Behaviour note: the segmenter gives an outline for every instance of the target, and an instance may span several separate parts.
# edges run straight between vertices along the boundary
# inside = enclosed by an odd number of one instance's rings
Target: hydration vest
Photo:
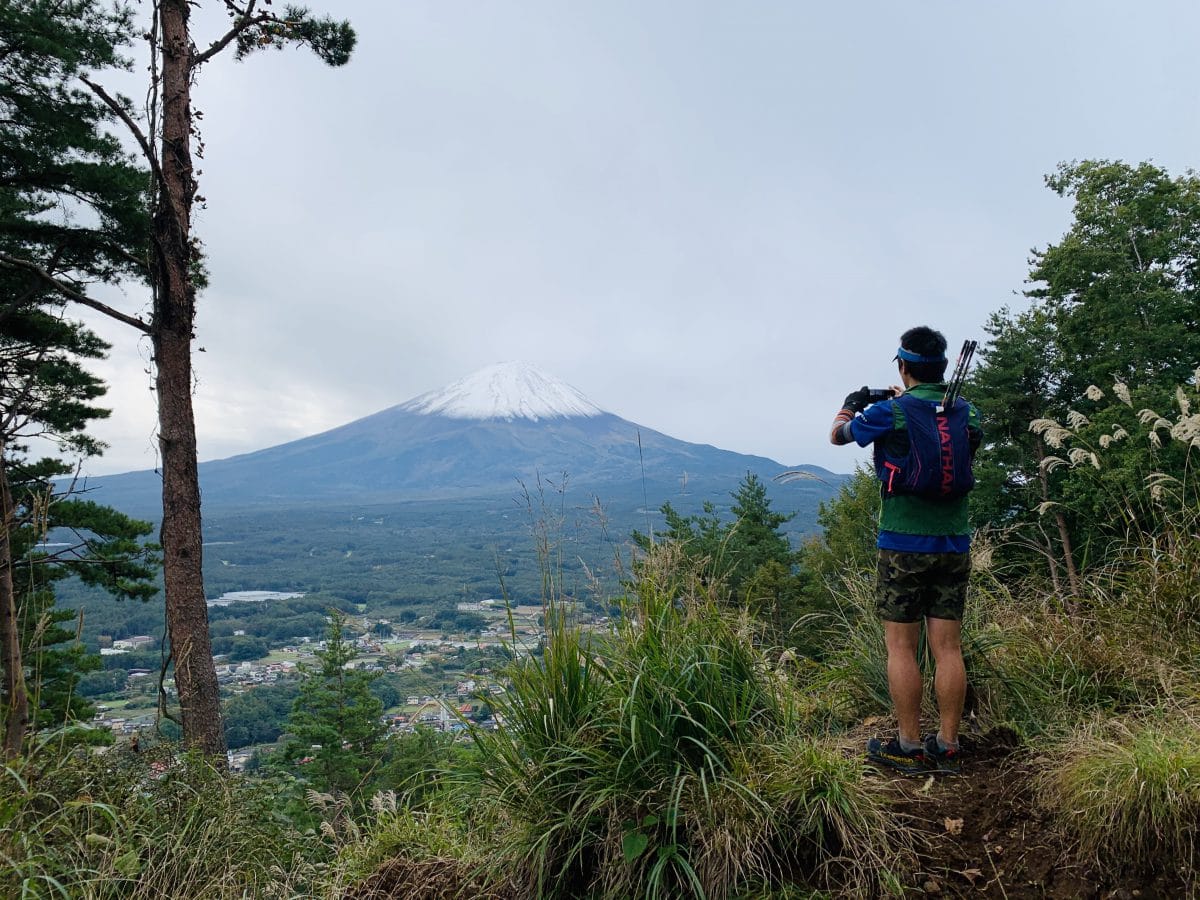
[[[972,455],[968,435],[969,403],[958,397],[949,408],[942,410],[933,403],[905,394],[894,399],[895,430],[907,434],[907,452],[902,451],[895,441],[881,440],[876,443],[875,468],[885,497],[900,495],[914,495],[929,499],[953,500],[963,497],[973,488]]]

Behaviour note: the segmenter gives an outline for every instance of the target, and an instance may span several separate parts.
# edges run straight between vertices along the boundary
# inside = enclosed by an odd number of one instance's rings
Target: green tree
[[[792,519],[795,514],[782,514],[772,510],[765,484],[755,473],[747,473],[732,496],[733,502],[731,509],[734,519],[729,531],[729,576],[732,590],[736,590],[753,578],[762,566],[772,562],[789,569],[794,565],[794,555],[786,535],[780,531],[781,527]]]
[[[312,18],[306,9],[288,5],[281,15],[259,8],[256,0],[224,2],[231,20],[227,31],[201,51],[189,30],[191,0],[159,0],[152,28],[157,55],[153,87],[158,134],[146,135],[135,123],[128,105],[89,81],[89,86],[129,125],[153,173],[155,195],[149,272],[153,293],[153,313],[148,331],[153,345],[163,488],[162,539],[168,626],[186,741],[223,760],[225,746],[220,717],[219,694],[209,642],[202,564],[203,555],[191,360],[199,269],[198,242],[192,232],[192,207],[199,193],[191,150],[196,124],[191,103],[191,87],[201,67],[233,43],[239,58],[263,47],[308,46],[330,65],[346,64],[356,36],[347,24]]]
[[[91,698],[118,693],[125,688],[128,677],[126,670],[105,670],[102,665],[100,671],[82,673],[77,686],[77,692],[84,697]]]
[[[90,72],[130,66],[119,52],[132,41],[132,15],[125,5],[110,7],[91,0],[9,0],[0,6],[0,281],[3,317],[38,305],[56,310],[69,299],[111,314],[116,311],[86,295],[89,287],[98,283],[113,284],[145,273],[144,254],[149,236],[148,171],[134,164],[106,127],[115,117],[109,107],[83,88],[80,78]]]
[[[80,124],[96,133],[100,108],[126,125],[149,168],[153,209],[149,227],[136,233],[137,250],[117,242],[113,254],[150,283],[152,297],[150,321],[118,311],[89,295],[68,275],[47,268],[29,254],[4,252],[0,264],[42,280],[42,288],[101,311],[149,336],[153,350],[163,486],[162,542],[168,629],[186,741],[220,760],[225,756],[218,687],[211,655],[203,579],[201,525],[192,388],[191,345],[194,335],[196,291],[203,281],[198,241],[192,232],[192,207],[199,198],[192,149],[197,132],[190,91],[201,67],[233,44],[238,59],[260,48],[306,45],[331,66],[347,63],[356,36],[347,23],[313,18],[305,8],[286,6],[280,15],[257,0],[223,3],[230,19],[227,31],[201,50],[190,31],[190,0],[157,0],[146,36],[151,43],[152,63],[145,123],[129,99],[108,93],[96,78],[95,71],[127,63],[116,56],[116,48],[128,41],[132,20],[127,4],[119,3],[109,12],[94,0],[19,0],[4,7],[3,35],[15,35],[14,48],[0,59],[25,57],[40,63],[27,94],[34,106],[47,97],[47,87],[85,107]],[[57,143],[49,142],[50,156],[17,159],[22,169],[55,168]],[[31,131],[57,128],[61,116],[47,117],[44,106],[23,124]],[[94,43],[63,44],[59,32],[73,38],[82,30]],[[74,185],[70,154],[62,158],[68,192]],[[68,219],[80,196],[72,194],[61,210]],[[36,218],[19,209],[21,221]],[[100,104],[85,98],[84,86]]]
[[[62,315],[67,299],[88,299],[83,293],[91,283],[114,283],[139,271],[138,250],[144,248],[148,224],[144,174],[127,160],[116,140],[102,129],[112,113],[78,86],[82,72],[122,64],[117,50],[129,40],[129,12],[103,9],[91,2],[16,0],[0,5],[0,412],[0,661],[4,671],[5,751],[19,753],[29,718],[13,571],[20,558],[12,543],[19,529],[43,516],[48,499],[30,486],[71,470],[52,461],[32,464],[27,458],[26,443],[32,437],[47,438],[68,454],[91,455],[101,448],[84,433],[89,421],[108,413],[94,405],[104,386],[82,366],[108,349],[92,332]],[[107,305],[88,301],[88,305],[107,311]]]
[[[238,662],[261,659],[269,655],[270,649],[266,641],[261,638],[241,635],[231,638],[228,653],[231,661]]]
[[[784,640],[802,613],[798,603],[801,586],[795,569],[796,555],[781,527],[794,517],[773,511],[764,483],[755,473],[747,473],[731,496],[731,518],[727,520],[718,513],[714,504],[706,501],[700,514],[684,517],[667,502],[661,507],[666,527],[656,540],[676,544],[705,579],[718,586],[726,602],[749,609],[769,630],[769,638],[774,641]],[[654,539],[635,530],[633,540],[644,550],[649,550]]]
[[[970,395],[981,404],[985,425],[985,442],[975,458],[976,488],[970,497],[974,521],[1004,530],[1008,537],[1009,557],[1017,560],[1022,569],[1044,565],[1057,594],[1068,588],[1071,595],[1077,595],[1080,587],[1075,544],[1067,516],[1061,506],[1047,507],[1051,515],[1043,517],[1035,511],[1057,494],[1060,478],[1047,470],[1045,461],[1048,454],[1042,441],[1030,431],[1030,423],[1062,407],[1061,389],[1064,361],[1049,311],[1039,306],[1016,315],[1006,308],[991,316],[985,328],[991,339],[981,355],[982,361],[972,378]]]
[[[378,761],[379,744],[386,730],[381,721],[383,706],[370,688],[378,674],[349,667],[358,654],[353,645],[344,637],[346,618],[339,610],[331,609],[324,650],[317,651],[319,666],[302,668],[302,681],[287,724],[287,732],[291,738],[284,752],[284,760],[293,763],[304,761],[301,770],[304,777],[320,790],[355,794],[365,783]]]
[[[378,637],[384,638],[391,637],[394,632],[394,628],[390,623],[382,621],[376,621],[371,627],[371,633]]]
[[[454,741],[454,735],[419,726],[410,733],[393,736],[382,742],[380,771],[377,780],[379,785],[405,795],[409,803],[417,803],[442,788],[455,772],[461,772],[466,764],[466,751]]]
[[[1189,380],[1200,357],[1200,180],[1193,171],[1173,179],[1166,170],[1146,162],[1137,165],[1103,160],[1065,163],[1046,182],[1058,195],[1073,199],[1073,223],[1061,240],[1034,255],[1029,296],[1041,301],[1051,320],[1062,362],[1058,382],[1059,397],[1069,402],[1081,396],[1090,384],[1106,385],[1117,379],[1131,385],[1162,385],[1170,391]]]
[[[821,529],[820,533],[807,539],[798,551],[799,583],[797,605],[801,626],[795,629],[793,644],[810,656],[820,657],[825,653],[829,636],[826,619],[836,609],[845,607],[839,600],[845,594],[847,583],[870,580],[874,575],[877,557],[876,543],[880,502],[880,485],[871,469],[860,466],[840,487],[836,497],[819,505],[817,521]]]
[[[62,626],[79,618],[74,610],[55,607],[54,585],[70,576],[100,588],[119,600],[146,600],[157,594],[158,560],[155,547],[143,542],[152,526],[92,502],[43,494],[51,499],[42,522],[26,523],[14,535],[14,584],[22,635],[22,655],[29,673],[30,731],[87,724],[95,713],[91,703],[77,690],[81,675],[101,669],[101,657],[87,653],[80,639],[78,626],[69,629]],[[51,531],[57,538],[75,538],[57,541],[52,553],[39,541]]]
[[[75,614],[54,609],[53,583],[69,576],[100,586],[117,596],[144,599],[156,593],[153,550],[140,542],[151,527],[104,507],[56,492],[53,480],[70,472],[72,467],[57,459],[30,460],[25,444],[31,438],[49,439],[61,450],[83,455],[99,452],[100,446],[84,433],[90,421],[106,413],[94,405],[104,386],[82,367],[81,360],[99,356],[104,346],[91,332],[35,306],[11,306],[0,323],[0,664],[4,666],[5,749],[11,756],[20,753],[27,729],[38,726],[39,715],[31,715],[26,670],[32,666],[39,700],[31,712],[40,713],[40,722],[72,713],[55,699],[60,689],[70,694],[69,658],[82,663],[84,656],[55,646],[64,636],[55,626]],[[79,541],[49,554],[40,544],[52,529],[70,529]]]
[[[1117,379],[1133,389],[1136,407],[1166,408],[1177,385],[1189,383],[1200,354],[1200,179],[1192,172],[1173,178],[1157,165],[1087,160],[1062,165],[1046,181],[1052,190],[1073,202],[1073,223],[1060,241],[1034,253],[1030,273],[1032,308],[1017,314],[1004,310],[989,321],[990,342],[972,379],[971,396],[984,412],[986,443],[976,462],[978,486],[971,500],[976,522],[1002,527],[1008,536],[1007,557],[1025,571],[1043,570],[1063,596],[1078,596],[1082,568],[1102,562],[1112,538],[1112,515],[1096,515],[1135,487],[1137,478],[1149,471],[1148,448],[1126,444],[1117,455],[1122,458],[1095,479],[1069,467],[1055,467],[1044,440],[1028,432],[1033,419],[1065,420],[1089,408],[1086,396],[1091,385],[1108,391]],[[1121,412],[1107,409],[1103,427],[1117,426]]]
[[[817,521],[821,528],[820,534],[809,538],[800,549],[799,561],[806,578],[806,593],[822,597],[816,604],[824,608],[841,589],[846,578],[862,578],[875,571],[877,556],[876,545],[880,499],[880,485],[870,468],[860,466],[839,488],[837,496],[819,505]]]
[[[223,717],[228,745],[232,750],[254,744],[273,743],[284,733],[289,714],[298,694],[299,686],[295,680],[287,680],[275,685],[263,685],[233,696],[225,704]]]

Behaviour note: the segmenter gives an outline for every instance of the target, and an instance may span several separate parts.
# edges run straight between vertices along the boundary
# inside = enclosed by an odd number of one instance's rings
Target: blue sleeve
[[[890,433],[894,427],[893,399],[870,405],[866,410],[859,414],[849,423],[851,433],[856,443],[862,447],[868,446],[878,439]]]

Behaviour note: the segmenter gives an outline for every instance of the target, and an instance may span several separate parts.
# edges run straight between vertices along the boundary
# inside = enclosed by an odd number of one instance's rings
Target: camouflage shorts
[[[877,608],[880,618],[886,621],[906,623],[918,622],[927,617],[962,621],[971,564],[969,553],[915,553],[880,549],[877,570]]]

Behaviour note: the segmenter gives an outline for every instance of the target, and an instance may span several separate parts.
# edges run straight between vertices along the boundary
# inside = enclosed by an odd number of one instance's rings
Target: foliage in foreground
[[[495,706],[504,724],[497,732],[476,732],[479,761],[478,788],[482,802],[506,817],[493,832],[501,856],[526,879],[523,895],[551,897],[727,897],[754,884],[809,882],[852,892],[875,894],[892,891],[907,848],[896,842],[881,801],[864,778],[862,764],[805,729],[791,684],[754,645],[745,620],[728,616],[671,545],[651,547],[614,634],[588,635],[550,620],[543,655],[515,662],[510,672],[513,687]]]
[[[1090,723],[1079,728],[1048,761],[1041,779],[1045,803],[1059,814],[1078,841],[1081,855],[1093,863],[1109,869],[1125,867],[1143,871],[1177,870],[1194,878],[1200,849],[1200,722],[1194,714],[1172,713],[1165,717]]]
[[[298,771],[316,790],[358,795],[372,768],[378,764],[384,728],[381,722],[383,705],[370,691],[370,683],[378,677],[375,673],[349,667],[358,655],[355,646],[344,635],[345,615],[339,610],[331,608],[324,649],[316,651],[317,666],[301,666],[302,679],[287,725],[288,741],[281,756],[284,764],[304,763],[304,768]]]
[[[325,852],[320,842],[289,827],[277,811],[281,785],[228,776],[194,755],[177,756],[166,747],[139,754],[114,750],[99,756],[78,752],[67,757],[40,754],[0,772],[0,895],[16,898],[240,898],[248,896],[267,898],[315,896]]]

